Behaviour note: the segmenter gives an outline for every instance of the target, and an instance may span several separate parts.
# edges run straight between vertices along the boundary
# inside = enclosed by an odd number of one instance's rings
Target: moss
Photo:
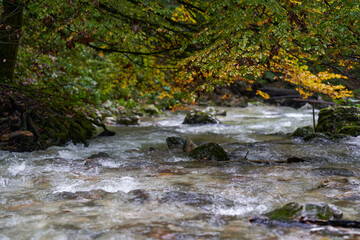
[[[347,134],[352,136],[356,136],[360,135],[359,126],[360,128],[360,109],[353,107],[339,107],[335,108],[328,108],[322,109],[319,113],[319,117],[318,124],[316,128],[316,132],[324,133],[328,133],[333,135],[338,134]],[[354,126],[356,128],[350,128]]]
[[[279,209],[277,209],[265,215],[271,220],[278,220],[282,221],[291,220],[303,209],[303,206],[299,205],[298,203],[292,202],[285,205],[285,206]]]
[[[359,126],[349,125],[351,126],[346,126],[342,128],[338,131],[339,134],[343,134],[347,135],[354,136],[354,137],[360,135],[360,126]]]
[[[308,135],[313,134],[313,130],[314,131],[312,127],[310,126],[306,126],[304,127],[300,127],[296,129],[292,135],[294,137],[306,137]]]
[[[229,160],[228,154],[226,152],[221,146],[215,143],[209,143],[202,145],[192,150],[189,155],[193,158],[200,160],[204,159],[220,161],[224,161]]]

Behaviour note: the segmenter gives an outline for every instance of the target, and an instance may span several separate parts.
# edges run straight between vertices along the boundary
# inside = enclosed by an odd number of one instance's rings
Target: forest
[[[279,237],[283,232],[288,238],[322,239],[335,236],[360,237],[356,189],[360,182],[359,144],[360,126],[360,2],[351,0],[338,1],[330,0],[213,0],[0,0],[0,165],[0,202],[4,205],[0,210],[6,216],[0,220],[0,239],[24,238],[41,239],[61,237],[65,239],[81,237],[107,239],[120,237],[134,239],[251,239]]]

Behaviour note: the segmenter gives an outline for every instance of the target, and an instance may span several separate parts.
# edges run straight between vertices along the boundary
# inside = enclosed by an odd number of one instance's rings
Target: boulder
[[[314,130],[313,132],[313,127],[309,126],[304,126],[306,127],[300,127],[295,130],[292,135],[294,137],[300,137],[304,138],[309,135],[313,134]]]
[[[327,133],[333,135],[343,134],[352,136],[356,136],[360,135],[360,109],[355,107],[351,107],[341,106],[343,107],[327,108],[322,109],[319,113],[319,118],[318,123],[315,130],[317,132],[323,133]]]
[[[139,125],[139,117],[135,115],[133,116],[122,116],[118,117],[117,121],[115,122],[118,124],[127,125],[125,126],[132,125]]]
[[[342,218],[342,212],[337,209],[333,206],[329,205],[325,203],[306,203],[302,204],[291,202],[280,208],[265,214],[270,220],[287,221],[293,221],[301,219],[304,220],[337,220]]]
[[[187,140],[187,139],[175,136],[171,136],[173,137],[168,137],[166,140],[167,145],[169,149],[183,149]]]
[[[183,122],[183,124],[217,124],[222,123],[213,115],[205,111],[190,111],[186,116]]]
[[[153,104],[148,104],[150,105],[146,105],[141,108],[142,111],[150,115],[160,115],[162,112]]]
[[[184,152],[189,153],[197,147],[198,147],[194,142],[189,139],[187,139],[185,143],[184,148],[183,147]]]
[[[208,160],[224,161],[229,160],[228,154],[227,153],[219,144],[213,143],[207,143],[195,148],[191,151],[189,155],[193,158],[199,160],[207,159]]]

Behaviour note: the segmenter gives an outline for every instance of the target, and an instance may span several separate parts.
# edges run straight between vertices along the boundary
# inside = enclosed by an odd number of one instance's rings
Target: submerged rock
[[[57,200],[74,200],[85,199],[96,200],[103,199],[108,193],[105,191],[100,189],[96,189],[94,190],[86,191],[68,192],[61,192],[54,195],[54,198]]]
[[[342,168],[315,168],[317,169],[312,169],[312,172],[324,176],[330,176],[334,175],[339,176],[353,176],[355,175],[354,172],[348,169]]]
[[[230,207],[234,206],[234,202],[233,202],[229,200],[214,196],[210,194],[206,194],[190,192],[172,191],[168,191],[170,192],[165,193],[160,200],[161,203],[168,202],[179,202],[183,203],[187,205],[195,206],[199,206],[210,205],[218,203],[225,206]]]
[[[128,195],[130,196],[129,201],[130,202],[132,202],[136,204],[143,204],[149,201],[149,193],[141,189],[137,189],[129,192]]]
[[[346,107],[342,107],[330,108],[326,108],[322,109],[319,113],[319,118],[318,123],[316,127],[316,132],[324,133],[328,133],[333,135],[338,134],[344,134],[352,136],[356,136],[360,135],[360,109],[355,107]]]
[[[337,209],[333,206],[331,206],[325,203],[308,203],[302,204],[291,202],[280,208],[265,214],[270,220],[288,221],[292,221],[301,219],[322,220],[337,220],[342,218],[342,212]]]
[[[190,111],[186,116],[183,122],[183,124],[217,124],[222,123],[213,115],[205,111]]]
[[[213,143],[208,143],[200,146],[192,150],[189,155],[193,158],[199,160],[207,159],[208,160],[224,161],[229,160],[229,157],[227,153],[219,144]]]
[[[98,152],[100,153],[94,154],[85,159],[85,164],[83,165],[90,165],[97,166],[102,165],[98,163],[98,160],[106,158],[110,158],[110,157],[107,153],[103,152]]]

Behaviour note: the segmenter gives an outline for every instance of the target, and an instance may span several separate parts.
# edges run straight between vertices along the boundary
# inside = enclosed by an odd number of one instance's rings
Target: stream
[[[297,227],[274,227],[249,223],[249,217],[262,215],[289,202],[331,204],[343,212],[343,219],[360,221],[360,137],[333,142],[318,139],[307,142],[288,136],[298,127],[312,125],[312,110],[269,106],[261,107],[251,106],[246,108],[218,108],[227,111],[227,117],[218,117],[223,124],[207,125],[182,125],[185,112],[167,113],[163,116],[142,121],[139,127],[110,126],[109,130],[115,131],[116,135],[112,137],[98,137],[89,141],[89,147],[70,144],[63,147],[52,147],[46,150],[27,153],[0,152],[0,239],[193,239],[360,239],[360,229],[336,229],[332,227],[301,228]],[[215,142],[221,145],[229,154],[231,161],[225,162],[195,161],[182,152],[167,149],[166,138],[171,136],[187,137],[197,143]],[[107,153],[110,157],[97,158],[91,161],[85,159],[100,152]],[[282,163],[290,157],[302,158],[305,162]]]

